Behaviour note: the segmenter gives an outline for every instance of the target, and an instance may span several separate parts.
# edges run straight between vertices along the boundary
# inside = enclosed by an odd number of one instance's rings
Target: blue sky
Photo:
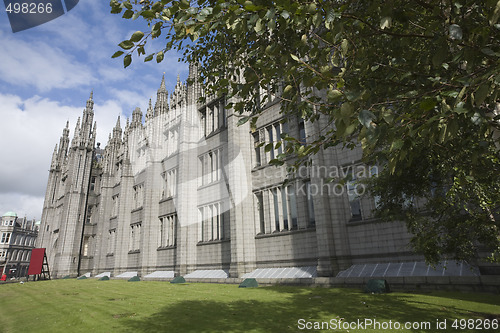
[[[81,115],[91,91],[93,90],[95,118],[97,122],[98,140],[104,146],[119,114],[125,120],[137,106],[145,113],[150,97],[154,103],[163,73],[169,93],[173,90],[178,73],[183,81],[187,78],[188,65],[178,62],[176,53],[168,53],[160,65],[154,61],[147,63],[135,57],[130,67],[124,70],[121,58],[111,60],[111,55],[120,48],[116,45],[138,30],[147,31],[147,24],[142,20],[132,21],[122,19],[120,15],[109,14],[109,1],[97,0],[80,0],[79,4],[67,14],[42,25],[13,34],[4,7],[0,3],[0,117],[1,121],[0,140],[0,214],[13,210],[21,217],[40,219],[52,152],[61,135],[66,122],[70,122],[70,138],[72,136],[77,119]],[[159,40],[145,50],[147,54],[159,49],[163,40]]]

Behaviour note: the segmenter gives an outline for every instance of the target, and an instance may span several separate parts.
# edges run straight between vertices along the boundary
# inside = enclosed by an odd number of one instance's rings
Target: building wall
[[[38,232],[38,226],[35,221],[24,218],[19,218],[15,216],[4,215],[0,221],[0,274],[6,274],[8,278],[15,277],[22,277],[26,276],[29,265],[31,255],[31,251],[34,247]]]

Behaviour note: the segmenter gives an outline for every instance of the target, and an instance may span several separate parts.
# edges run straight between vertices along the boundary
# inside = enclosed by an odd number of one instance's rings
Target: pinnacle
[[[160,87],[160,90],[166,90],[164,75],[163,74],[161,83]]]

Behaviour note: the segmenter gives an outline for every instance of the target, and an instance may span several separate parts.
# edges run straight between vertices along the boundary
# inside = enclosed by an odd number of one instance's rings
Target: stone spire
[[[59,162],[61,162],[64,157],[66,156],[68,150],[69,144],[69,121],[67,121],[66,126],[63,130],[63,133],[60,139],[58,157]]]
[[[58,145],[56,143],[53,153],[51,163],[51,170],[55,169],[57,166],[58,149]]]
[[[118,116],[116,124],[113,130],[113,139],[117,140],[121,140],[122,128],[121,130],[120,120],[120,116]]]
[[[162,80],[160,87],[157,92],[157,99],[155,104],[154,113],[155,116],[161,114],[165,113],[169,110],[168,99],[168,92],[166,88],[165,83],[164,77],[163,75]]]
[[[87,99],[86,109],[89,110],[93,110],[94,101],[93,100],[93,89],[90,94],[90,96],[88,100]]]
[[[180,79],[180,75],[178,74],[177,78],[177,82],[174,91],[171,96],[171,105],[172,107],[183,104],[186,98],[186,87],[181,83]]]
[[[91,140],[89,142],[89,147],[93,148],[95,144],[95,142],[97,138],[97,124],[95,120],[94,123],[93,127]]]
[[[149,105],[147,109],[146,116],[146,120],[147,120],[153,117],[154,115],[154,110],[153,110],[151,98],[149,100]]]
[[[77,124],[76,124],[73,138],[72,143],[72,147],[75,147],[79,145],[80,143],[80,117],[78,117]]]

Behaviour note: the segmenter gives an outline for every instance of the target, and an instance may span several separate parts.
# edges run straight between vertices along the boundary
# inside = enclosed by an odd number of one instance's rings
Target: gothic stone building
[[[53,154],[37,246],[46,248],[52,275],[58,277],[88,273],[97,274],[109,271],[113,277],[125,272],[136,272],[141,276],[160,271],[184,276],[198,272],[220,272],[229,277],[243,277],[252,272],[275,268],[298,268],[312,276],[333,276],[355,264],[398,262],[418,260],[408,246],[409,236],[403,224],[375,220],[371,214],[377,200],[366,195],[352,181],[342,186],[329,184],[325,179],[351,172],[356,179],[355,169],[364,170],[365,177],[376,173],[376,167],[360,165],[361,151],[330,148],[312,157],[311,165],[290,176],[285,166],[271,166],[268,162],[280,153],[282,148],[267,150],[264,144],[280,142],[283,132],[307,142],[315,138],[320,128],[327,125],[321,121],[311,123],[298,119],[283,119],[278,100],[270,101],[254,129],[247,123],[238,127],[239,117],[223,107],[228,102],[221,98],[210,98],[201,106],[197,101],[202,92],[198,84],[183,84],[178,80],[173,93],[169,96],[163,80],[158,91],[155,106],[150,103],[145,115],[137,107],[123,129],[119,118],[105,148],[97,144],[92,94],[70,140],[68,124]],[[190,65],[189,79],[197,78],[196,68]]]

